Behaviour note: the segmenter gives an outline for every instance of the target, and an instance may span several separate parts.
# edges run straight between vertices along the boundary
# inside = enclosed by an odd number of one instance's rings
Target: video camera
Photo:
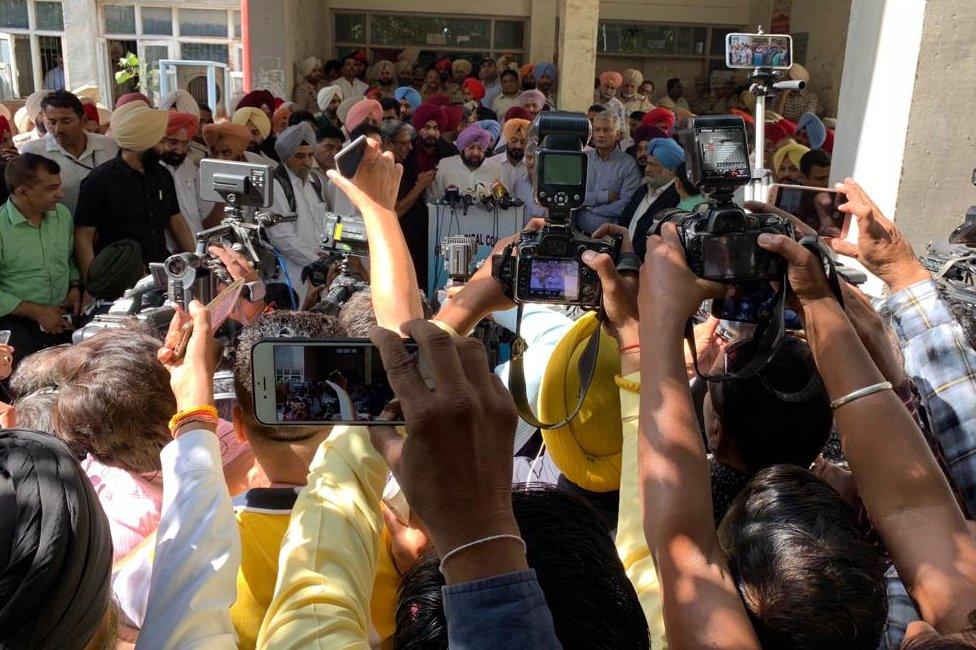
[[[741,285],[782,279],[786,266],[785,260],[759,247],[757,240],[761,233],[793,235],[793,228],[788,220],[774,214],[748,214],[733,202],[732,197],[736,188],[749,182],[751,175],[744,121],[738,116],[692,117],[687,128],[678,133],[685,152],[686,164],[691,182],[710,195],[710,200],[694,212],[672,209],[664,211],[657,226],[658,234],[664,223],[674,222],[690,269],[701,278],[722,283]]]
[[[583,114],[553,111],[539,114],[534,120],[529,130],[527,147],[532,147],[537,152],[534,185],[538,202],[548,209],[545,226],[540,231],[523,231],[515,245],[518,249],[517,256],[511,256],[511,248],[492,258],[492,274],[517,303],[540,303],[574,305],[586,309],[596,309],[600,306],[601,286],[597,274],[582,262],[582,254],[588,250],[608,254],[617,262],[621,240],[616,236],[594,239],[575,230],[571,224],[573,210],[583,207],[586,191],[587,157],[582,148],[590,137],[590,123]]]

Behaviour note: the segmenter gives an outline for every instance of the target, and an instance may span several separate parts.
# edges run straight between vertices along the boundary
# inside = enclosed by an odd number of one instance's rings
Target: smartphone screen
[[[350,424],[368,425],[377,424],[402,425],[403,420],[380,420],[380,415],[393,396],[379,352],[368,339],[344,339],[327,341],[300,339],[263,340],[252,348],[253,388],[255,415],[258,421],[269,426]],[[407,350],[416,356],[417,345],[407,341]]]
[[[786,69],[792,67],[792,38],[788,35],[732,33],[726,36],[726,66],[730,68],[746,69],[759,68]]]
[[[786,185],[774,185],[771,189],[772,203],[777,207],[793,215],[817,231],[818,235],[826,237],[846,237],[849,220],[846,215],[838,210],[838,206],[846,202],[846,195],[837,190]]]
[[[367,139],[364,135],[358,137],[335,155],[335,160],[337,168],[342,175],[347,178],[353,178],[363,157],[367,143]]]

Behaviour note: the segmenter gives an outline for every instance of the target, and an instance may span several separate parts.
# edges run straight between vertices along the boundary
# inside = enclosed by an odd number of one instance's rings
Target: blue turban
[[[548,62],[536,63],[534,69],[534,77],[537,82],[541,76],[546,75],[554,82],[556,81],[556,68],[554,64]]]
[[[678,165],[684,162],[684,152],[681,146],[676,143],[673,139],[667,138],[656,138],[649,141],[647,147],[648,154],[653,157],[663,166],[671,171],[675,171]]]
[[[821,120],[812,112],[807,112],[802,114],[797,122],[797,131],[805,130],[812,149],[820,149],[823,145],[827,138],[827,131],[825,126]]]
[[[404,86],[397,88],[394,92],[394,98],[401,103],[405,98],[412,110],[414,110],[423,102],[420,93],[415,88],[408,86]]]
[[[492,137],[491,147],[493,147],[497,144],[502,132],[502,128],[499,122],[494,120],[487,119],[478,121],[475,124],[490,133]]]

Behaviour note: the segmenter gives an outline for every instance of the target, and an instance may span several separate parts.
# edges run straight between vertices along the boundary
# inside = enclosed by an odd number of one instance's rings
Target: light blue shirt
[[[591,233],[604,223],[619,223],[621,215],[633,195],[640,186],[642,175],[634,158],[617,148],[613,149],[606,158],[601,158],[594,147],[586,151],[588,162],[585,204],[576,214],[576,226],[585,232]],[[610,193],[617,193],[615,201],[610,201]]]
[[[495,98],[501,91],[500,81],[496,80],[494,84],[485,86],[485,96],[481,101],[482,106],[489,109],[492,109],[492,103]],[[498,116],[500,123],[504,116]]]
[[[63,90],[65,87],[64,69],[58,66],[47,71],[44,76],[43,83],[45,90]]]

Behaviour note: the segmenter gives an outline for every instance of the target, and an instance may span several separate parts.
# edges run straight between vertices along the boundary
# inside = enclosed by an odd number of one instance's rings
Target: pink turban
[[[606,71],[600,74],[599,79],[600,83],[610,83],[615,86],[619,87],[623,83],[623,78],[621,74],[615,71]]]
[[[455,147],[460,151],[473,144],[480,144],[485,150],[489,149],[492,141],[492,136],[488,131],[476,125],[470,125],[462,131],[457,137],[455,141]]]
[[[544,106],[546,99],[545,95],[541,91],[534,89],[530,89],[522,92],[518,97],[518,102],[522,107],[526,107],[529,102],[535,102],[540,109]]]
[[[123,94],[116,102],[116,109],[124,105],[133,101],[141,101],[146,102],[147,106],[151,106],[151,102],[147,96],[138,92]]]
[[[438,128],[442,131],[446,130],[448,120],[448,116],[444,107],[425,103],[416,108],[412,116],[412,120],[413,126],[417,129],[423,128],[429,121],[436,121]]]
[[[199,120],[194,116],[190,114],[170,111],[166,133],[167,135],[171,135],[180,130],[186,130],[188,136],[191,140],[196,134],[199,127]]]
[[[363,99],[353,105],[349,110],[346,117],[345,126],[350,133],[364,121],[368,117],[372,118],[377,127],[382,121],[383,112],[382,105],[374,99]]]

